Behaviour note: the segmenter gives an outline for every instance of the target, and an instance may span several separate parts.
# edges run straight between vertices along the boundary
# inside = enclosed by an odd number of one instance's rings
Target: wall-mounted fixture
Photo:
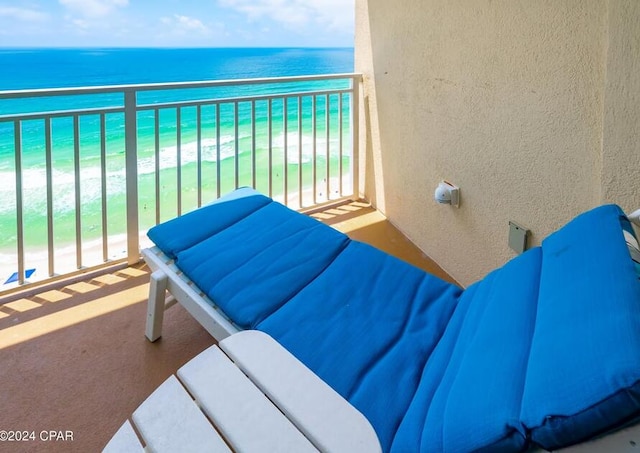
[[[530,233],[530,230],[509,220],[509,247],[519,254],[524,252],[527,248],[527,239]]]
[[[460,201],[460,188],[447,181],[440,182],[435,191],[434,196],[435,201],[442,204],[450,204],[455,207],[459,207]]]

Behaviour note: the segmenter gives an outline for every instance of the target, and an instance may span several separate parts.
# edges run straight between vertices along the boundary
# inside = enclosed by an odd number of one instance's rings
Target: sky
[[[354,0],[0,0],[0,47],[353,47],[354,33]]]

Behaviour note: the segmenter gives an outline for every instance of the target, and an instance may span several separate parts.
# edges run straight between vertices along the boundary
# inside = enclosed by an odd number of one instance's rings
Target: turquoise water
[[[23,50],[0,49],[0,67],[13,69],[0,72],[0,90],[186,81],[325,74],[353,72],[353,49],[103,49]],[[268,122],[267,101],[257,101],[255,107],[255,137],[251,125],[251,103],[239,103],[237,131],[238,158],[236,163],[236,120],[231,105],[223,104],[220,109],[220,146],[218,150],[215,106],[203,106],[201,110],[202,203],[217,197],[218,185],[222,194],[239,185],[252,185],[254,158],[256,188],[281,198],[287,171],[290,198],[313,187],[312,175],[314,143],[318,155],[316,181],[326,197],[326,181],[331,192],[337,191],[340,133],[338,95],[330,95],[328,107],[325,97],[318,97],[316,107],[317,135],[314,141],[312,128],[311,97],[304,97],[300,131],[297,99],[288,101],[287,166],[285,170],[284,104],[281,99],[274,99],[271,112],[273,153],[272,186],[269,185]],[[195,107],[181,108],[179,153],[175,108],[160,109],[159,160],[155,156],[155,121],[151,110],[138,113],[138,186],[140,205],[140,230],[144,230],[156,223],[156,164],[160,169],[160,220],[172,219],[178,212],[179,197],[182,213],[195,208],[198,202],[197,179],[197,124]],[[81,203],[80,225],[83,243],[102,236],[100,118],[97,114],[79,118],[79,156],[75,156],[72,117],[54,118],[51,126],[54,247],[63,247],[74,243],[76,231],[76,195],[79,191]],[[22,123],[22,165],[25,244],[28,251],[46,247],[48,222],[45,160],[45,124],[41,119]],[[111,236],[126,232],[123,114],[106,115],[106,151],[107,233]],[[0,122],[0,254],[12,255],[16,248],[15,138],[13,124]],[[183,90],[149,92],[140,95],[137,102],[150,104],[186,99],[222,98],[299,90],[348,87],[346,81],[327,81],[277,87],[261,86],[228,87],[187,92]],[[75,97],[42,98],[14,101],[0,100],[0,115],[18,112],[34,112],[122,105],[122,94]],[[349,97],[344,95],[342,109],[343,166],[349,166]],[[329,139],[327,143],[325,121],[328,108],[330,122]],[[182,189],[179,195],[176,187],[179,169],[181,174]],[[80,184],[76,185],[76,166],[80,175]],[[300,171],[303,179],[302,188],[297,184]],[[327,157],[331,171],[326,173]],[[217,180],[218,166],[222,177]]]

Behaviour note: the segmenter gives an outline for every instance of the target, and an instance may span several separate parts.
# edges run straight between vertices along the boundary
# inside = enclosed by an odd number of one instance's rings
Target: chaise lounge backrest
[[[640,415],[638,392],[640,376],[640,282],[624,240],[621,226],[627,220],[617,206],[604,206],[583,214],[546,239],[543,244],[514,259],[465,291],[439,344],[428,363],[408,413],[396,436],[394,448],[401,452],[419,444],[426,451],[520,451],[532,443],[547,449],[554,449],[580,442],[633,421]]]
[[[579,216],[563,228],[550,236],[542,243],[543,259],[536,323],[528,365],[523,398],[521,420],[530,432],[533,441],[548,448],[555,448],[584,440],[635,420],[640,414],[638,394],[640,383],[640,281],[624,238],[623,229],[630,229],[624,213],[616,206],[601,206]]]
[[[470,287],[464,292],[441,340],[425,366],[423,375],[406,417],[397,433],[393,447],[395,451],[412,451],[419,445],[422,451],[522,451],[527,445],[526,431],[519,420],[520,411],[531,340],[534,331],[541,261],[541,251],[537,248],[525,253]]]
[[[385,451],[522,451],[534,444],[550,449],[575,443],[631,422],[640,415],[640,400],[636,396],[640,372],[640,283],[622,231],[633,231],[617,206],[602,206],[582,215],[532,249],[510,261],[464,291],[365,244],[359,243],[312,219],[292,211],[253,191],[243,192],[151,229],[149,236],[240,328],[256,328],[269,333],[361,411],[372,423]]]

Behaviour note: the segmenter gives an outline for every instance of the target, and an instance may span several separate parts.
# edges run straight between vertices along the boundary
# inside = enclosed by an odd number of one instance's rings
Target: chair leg
[[[149,297],[147,309],[146,334],[147,339],[152,342],[156,341],[161,335],[162,325],[165,307],[165,294],[167,287],[167,283],[168,279],[165,273],[161,271],[156,271],[151,274],[150,279],[150,284]]]

